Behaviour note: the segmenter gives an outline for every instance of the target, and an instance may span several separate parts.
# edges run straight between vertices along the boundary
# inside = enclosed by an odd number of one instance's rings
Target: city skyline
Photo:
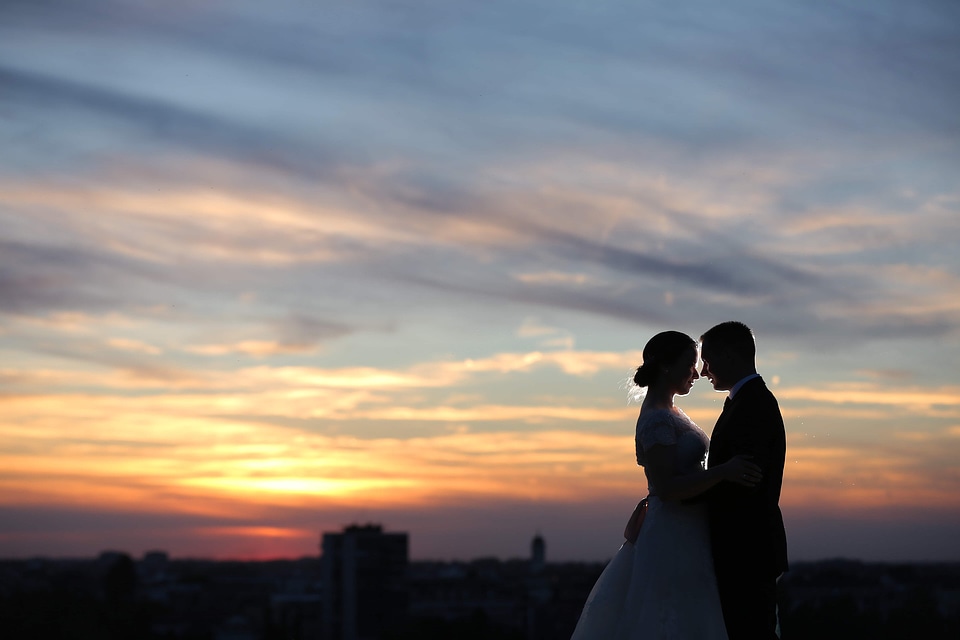
[[[166,550],[176,557],[300,557],[317,553],[320,533],[367,521],[410,534],[411,558],[523,557],[539,531],[553,560],[603,560],[617,551],[624,522],[647,487],[632,452],[637,405],[627,384],[649,336],[670,328],[698,336],[718,321],[743,320],[757,332],[759,371],[780,401],[788,435],[782,506],[792,559],[959,560],[960,521],[960,255],[960,87],[960,8],[942,1],[784,5],[744,0],[723,4],[487,2],[463,7],[430,1],[164,3],[108,2],[9,2],[0,6],[0,426],[0,557],[91,556],[105,548]],[[709,434],[724,398],[702,380],[677,404]]]

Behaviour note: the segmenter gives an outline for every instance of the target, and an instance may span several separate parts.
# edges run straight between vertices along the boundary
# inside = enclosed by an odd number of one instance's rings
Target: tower
[[[531,572],[536,573],[542,571],[545,565],[545,542],[542,536],[538,532],[531,542]]]

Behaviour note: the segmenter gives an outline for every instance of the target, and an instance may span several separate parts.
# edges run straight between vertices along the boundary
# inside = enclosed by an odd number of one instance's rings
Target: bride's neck
[[[674,409],[674,394],[667,389],[654,386],[648,388],[648,390],[641,408],[654,409]]]

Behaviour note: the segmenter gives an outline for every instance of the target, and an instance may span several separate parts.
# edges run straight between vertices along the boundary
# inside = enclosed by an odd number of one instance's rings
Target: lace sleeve
[[[636,437],[636,447],[637,463],[641,466],[645,466],[645,452],[655,445],[677,445],[677,429],[674,421],[669,414],[656,414],[646,418],[642,416],[638,421]]]

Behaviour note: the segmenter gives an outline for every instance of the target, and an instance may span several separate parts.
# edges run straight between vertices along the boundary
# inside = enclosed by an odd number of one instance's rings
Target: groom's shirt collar
[[[744,384],[755,378],[759,378],[761,374],[755,373],[746,376],[739,380],[729,391],[729,398],[732,399],[734,398],[736,393],[742,388]]]

